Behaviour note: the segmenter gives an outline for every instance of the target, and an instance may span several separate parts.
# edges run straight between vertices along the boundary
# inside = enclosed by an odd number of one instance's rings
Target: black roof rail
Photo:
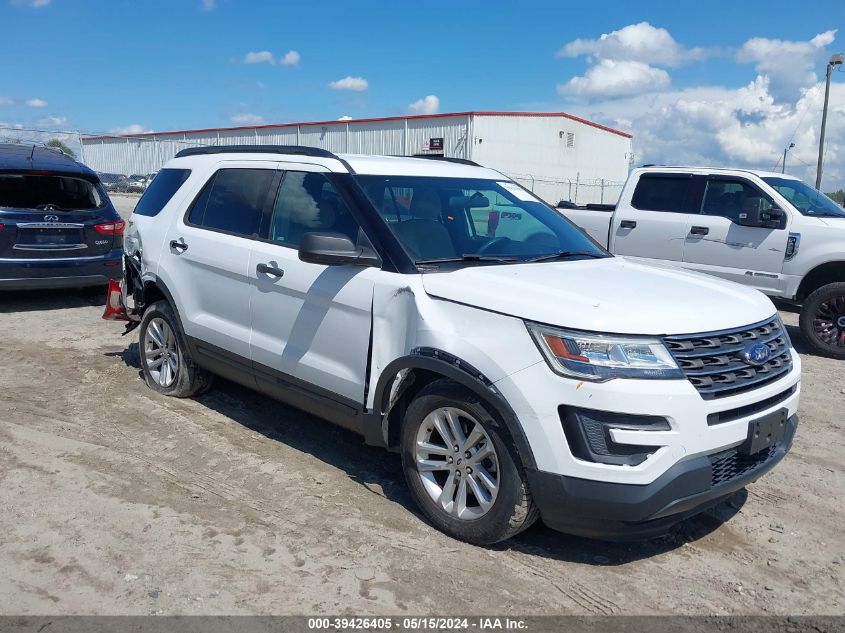
[[[420,158],[432,160],[436,160],[471,166],[482,167],[479,164],[468,159],[453,157],[448,157],[440,155],[424,154],[413,154],[412,158]]]
[[[336,155],[330,151],[319,148],[304,146],[266,145],[226,145],[224,146],[202,146],[183,149],[178,152],[175,157],[180,157],[211,154],[234,153],[266,153],[299,155],[315,157],[339,159]]]
[[[268,145],[228,145],[224,146],[202,146],[183,149],[174,156],[177,158],[200,155],[232,153],[265,153],[295,155],[334,159],[340,162],[352,175],[356,172],[347,161],[333,153],[324,149],[306,146]]]

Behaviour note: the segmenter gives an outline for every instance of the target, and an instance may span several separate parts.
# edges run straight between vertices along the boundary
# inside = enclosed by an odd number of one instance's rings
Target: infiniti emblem
[[[742,358],[748,363],[755,366],[763,365],[769,358],[771,354],[771,351],[766,343],[757,343],[748,346],[741,354]]]
[[[55,215],[45,215],[43,219],[47,222],[57,222],[59,221],[59,217]]]

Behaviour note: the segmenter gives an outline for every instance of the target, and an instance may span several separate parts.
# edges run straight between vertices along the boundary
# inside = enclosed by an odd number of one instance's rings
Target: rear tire
[[[809,345],[815,353],[839,359],[845,359],[845,283],[837,282],[822,286],[809,295],[803,304],[799,320],[801,332]]]
[[[143,376],[148,387],[164,395],[182,398],[200,394],[208,390],[213,382],[213,375],[199,367],[190,356],[184,337],[173,309],[167,301],[161,300],[149,305],[144,313],[139,330],[139,350]]]
[[[524,471],[509,433],[496,412],[469,390],[447,379],[440,379],[423,388],[407,409],[401,432],[401,449],[404,474],[414,500],[431,524],[453,538],[479,545],[493,544],[507,539],[528,528],[538,517],[538,511],[532,499]]]

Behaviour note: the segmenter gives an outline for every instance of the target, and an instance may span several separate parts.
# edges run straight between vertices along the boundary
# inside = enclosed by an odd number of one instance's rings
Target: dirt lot
[[[793,450],[777,470],[711,512],[687,522],[672,536],[644,544],[605,544],[557,534],[539,525],[505,545],[487,549],[457,543],[432,529],[419,518],[404,487],[397,456],[363,446],[356,436],[221,380],[211,392],[195,400],[166,399],[146,388],[139,377],[136,336],[121,337],[122,325],[102,321],[100,292],[37,292],[0,295],[0,614],[370,613],[375,614],[845,614],[845,540],[842,528],[844,492],[845,363],[802,354],[804,371],[801,423]],[[797,314],[784,310],[786,323],[797,325]],[[798,328],[790,328],[794,341],[803,353]]]

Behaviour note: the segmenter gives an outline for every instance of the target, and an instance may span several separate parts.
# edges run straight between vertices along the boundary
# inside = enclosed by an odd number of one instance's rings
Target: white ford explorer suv
[[[665,532],[671,525],[714,504],[770,470],[788,452],[797,426],[800,362],[770,300],[756,290],[707,276],[643,265],[612,256],[554,210],[498,172],[465,161],[343,155],[305,147],[235,146],[183,150],[161,170],[138,204],[128,226],[124,285],[111,288],[105,316],[138,324],[143,374],[149,386],[162,394],[185,398],[207,389],[216,373],[362,434],[367,443],[399,451],[410,493],[431,523],[453,537],[480,545],[504,540],[529,526],[537,517],[560,531],[607,539],[641,538]]]

